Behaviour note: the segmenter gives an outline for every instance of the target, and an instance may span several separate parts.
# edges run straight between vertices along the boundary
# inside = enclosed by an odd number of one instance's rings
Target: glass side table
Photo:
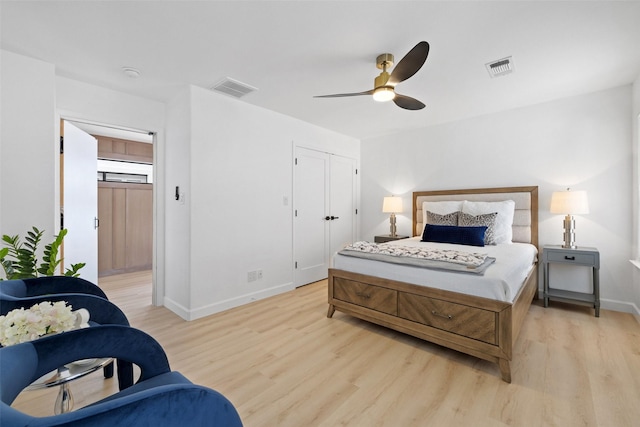
[[[71,411],[73,407],[73,398],[70,387],[70,382],[96,371],[113,361],[113,358],[102,358],[98,359],[88,359],[80,361],[72,362],[44,375],[24,389],[27,390],[36,390],[59,386],[60,388],[56,401],[54,409],[54,413],[57,415]]]

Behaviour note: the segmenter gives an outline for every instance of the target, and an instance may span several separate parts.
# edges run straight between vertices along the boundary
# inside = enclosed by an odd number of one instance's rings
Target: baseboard
[[[237,307],[259,300],[280,294],[294,289],[295,288],[292,282],[265,289],[225,300],[194,309],[190,310],[166,297],[164,299],[164,306],[178,315],[182,318],[189,321],[194,320],[233,308]]]
[[[601,299],[601,309],[611,310],[616,311],[630,313],[637,315],[640,315],[640,311],[636,304],[630,302],[626,302],[611,300]]]
[[[104,270],[98,272],[98,277],[107,277],[112,275],[116,275],[135,272],[141,271],[152,270],[153,266],[150,264],[147,265],[134,267],[119,269]]]
[[[185,320],[189,320],[189,310],[185,307],[177,303],[169,298],[165,296],[163,299],[163,303],[162,305],[179,316]]]

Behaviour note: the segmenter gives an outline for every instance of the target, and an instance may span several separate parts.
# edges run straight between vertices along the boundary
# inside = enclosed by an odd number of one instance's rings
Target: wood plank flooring
[[[639,426],[640,419],[640,325],[635,315],[603,310],[597,319],[589,308],[553,302],[546,310],[538,300],[530,309],[514,349],[511,384],[502,382],[496,365],[349,317],[339,312],[331,319],[326,318],[326,280],[290,292],[188,323],[165,308],[151,306],[150,273],[142,272],[100,279],[100,285],[114,302],[127,314],[132,325],[153,335],[166,350],[173,369],[181,372],[192,381],[219,390],[235,404],[246,426],[318,426],[323,427],[346,426],[563,426]],[[72,383],[77,408],[117,391],[115,379],[105,380],[99,372]],[[17,409],[36,415],[51,415],[57,389],[34,392],[23,392],[14,404]]]

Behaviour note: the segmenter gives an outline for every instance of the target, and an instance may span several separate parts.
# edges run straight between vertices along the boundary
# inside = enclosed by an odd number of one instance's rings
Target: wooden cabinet
[[[94,135],[98,142],[98,158],[103,159],[110,159],[149,163],[153,163],[153,145],[148,143],[125,140],[109,137]]]
[[[98,275],[103,276],[132,271],[151,269],[152,265],[152,184],[146,184],[107,182],[98,182],[98,213],[100,221],[98,231]]]

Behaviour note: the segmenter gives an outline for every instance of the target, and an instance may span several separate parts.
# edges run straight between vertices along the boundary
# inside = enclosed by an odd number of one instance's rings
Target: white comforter
[[[469,275],[462,273],[448,272],[410,266],[400,265],[352,257],[336,254],[333,259],[333,268],[399,281],[442,289],[512,303],[537,258],[537,248],[531,244],[519,243],[492,245],[480,247],[428,242],[420,242],[420,237],[410,238],[386,243],[390,245],[413,246],[430,246],[439,248],[470,252],[483,252],[496,259],[495,263],[489,267],[482,276]]]

